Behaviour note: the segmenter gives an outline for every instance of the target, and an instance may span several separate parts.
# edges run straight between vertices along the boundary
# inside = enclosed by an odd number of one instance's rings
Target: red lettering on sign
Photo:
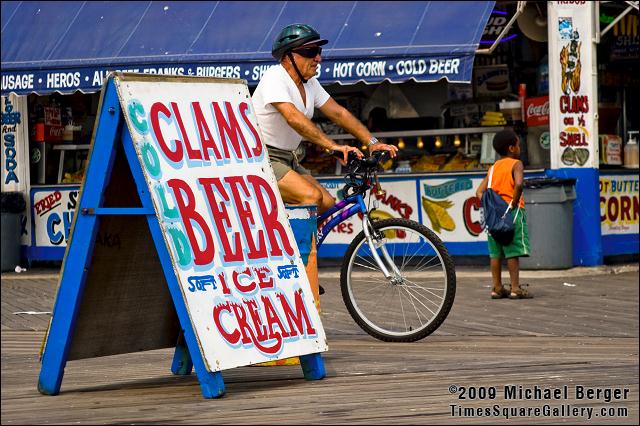
[[[227,295],[231,294],[231,292],[227,284],[225,274],[223,273],[221,273],[217,275],[218,277],[218,282],[220,282],[222,286],[223,294]]]
[[[227,332],[222,324],[221,317],[223,312],[225,311],[231,314],[230,302],[226,302],[215,306],[213,312],[214,321],[217,329],[223,338],[228,342],[232,344],[236,344],[240,338],[240,332],[237,330],[235,330],[231,333]]]
[[[254,156],[259,157],[262,153],[263,149],[263,145],[260,138],[258,133],[247,116],[247,112],[250,106],[245,102],[241,102],[239,106],[239,110],[242,118],[244,122],[247,126],[252,134],[256,143],[256,146],[252,150]]]
[[[315,329],[311,325],[308,313],[302,299],[301,290],[294,293],[294,308],[291,307],[286,296],[281,293],[276,294],[281,310],[276,309],[274,302],[268,295],[264,295],[257,299],[245,299],[240,303],[227,302],[216,305],[213,310],[214,322],[222,338],[233,345],[241,342],[245,345],[253,344],[260,351],[267,354],[279,353],[286,338],[294,337],[298,335],[312,335],[317,334]],[[222,317],[224,313],[233,318],[234,330],[230,331],[224,327]],[[268,346],[263,343],[273,341],[272,345]],[[263,311],[264,319],[259,315]]]
[[[300,290],[294,293],[295,314],[292,310],[284,294],[278,294],[277,296],[280,300],[285,313],[285,317],[288,323],[290,336],[296,336],[296,327],[300,335],[304,334],[303,320],[308,334],[316,334],[315,330],[312,326],[305,306],[302,297],[302,291]]]
[[[242,131],[235,116],[231,102],[224,102],[225,109],[227,114],[226,118],[217,102],[213,102],[214,115],[218,126],[219,137],[222,145],[225,157],[230,158],[229,144],[231,144],[236,157],[239,159],[243,159],[243,151],[250,159],[252,156]],[[242,147],[240,144],[242,141]]]
[[[171,150],[167,144],[161,132],[159,121],[159,114],[163,114],[166,118],[172,118],[171,112],[165,105],[159,102],[157,102],[152,105],[150,112],[150,119],[153,131],[160,148],[168,159],[173,162],[178,163],[182,161],[183,155],[183,148],[177,139],[175,142],[175,149]]]
[[[214,156],[216,160],[222,160],[222,156],[214,140],[211,132],[204,117],[200,106],[198,102],[192,102],[192,106],[194,115],[195,123],[199,133],[199,137],[204,159],[208,161],[210,160],[209,149],[213,150]]]
[[[255,274],[258,281],[258,284],[261,289],[274,288],[274,279],[268,276],[272,273],[270,269],[266,267],[259,268],[254,268]]]
[[[601,221],[614,223],[620,221],[637,221],[639,217],[639,200],[637,196],[631,197],[627,195],[618,196],[608,198],[600,197]]]
[[[58,202],[61,200],[62,196],[59,191],[55,191],[36,203],[35,206],[36,213],[41,216],[48,212],[59,205]]]
[[[249,281],[252,277],[251,271],[249,267],[242,271],[234,271],[232,274],[234,284],[237,289],[241,292],[250,293],[256,289],[256,283],[252,281],[249,284],[245,285],[241,283],[240,275],[248,276]]]
[[[267,323],[268,337],[269,340],[276,339],[276,344],[273,348],[273,353],[277,353],[281,349],[283,338],[289,337],[287,330],[283,324],[274,307],[269,296],[262,296],[261,298],[264,308],[265,315]]]
[[[185,182],[179,179],[168,179],[167,184],[173,191],[175,201],[177,206],[194,255],[194,261],[196,265],[205,265],[212,262],[214,255],[214,245],[211,233],[204,218],[195,210],[195,198],[189,185]],[[192,221],[196,223],[202,232],[205,240],[203,250],[200,249],[193,227]]]
[[[278,211],[276,198],[270,185],[262,178],[258,176],[252,175],[247,177],[248,182],[252,185],[256,200],[258,204],[260,215],[264,223],[270,246],[270,255],[275,257],[282,256],[282,249],[283,249],[288,256],[293,256],[294,251],[288,238],[283,225],[278,220]],[[265,204],[265,195],[270,205]],[[278,243],[278,239],[282,242],[282,247]]]
[[[203,187],[218,233],[218,237],[222,246],[223,252],[222,258],[224,262],[234,262],[244,260],[241,244],[240,236],[238,232],[234,232],[231,236],[234,242],[234,247],[232,250],[227,229],[231,227],[230,217],[228,212],[226,206],[230,199],[222,183],[219,178],[203,178],[198,179],[199,184]],[[215,185],[217,191],[220,195],[223,201],[219,202],[214,194],[212,185]]]
[[[568,132],[562,131],[559,136],[560,142],[560,147],[571,146],[588,146],[588,142],[585,134],[581,133]]]
[[[334,230],[338,233],[348,234],[352,234],[353,232],[353,224],[351,223],[341,222],[343,223],[339,223]]]
[[[481,223],[478,221],[473,221],[471,217],[471,211],[479,211],[481,207],[481,200],[477,197],[474,196],[466,200],[463,205],[463,221],[467,230],[471,235],[476,236],[480,235],[483,229]]]
[[[395,211],[399,213],[402,218],[408,219],[413,211],[412,207],[405,203],[395,196],[383,191],[379,192],[375,192],[376,199],[381,201],[382,203],[391,207]]]
[[[248,311],[250,316],[253,323],[253,329],[256,335],[256,339],[261,342],[267,340],[267,328],[263,323],[258,311],[258,303],[254,300],[243,300],[244,303]]]
[[[248,344],[253,343],[262,351],[269,352],[262,349],[258,342],[257,337],[254,333],[252,328],[247,320],[247,316],[245,311],[242,305],[235,303],[230,303],[240,332],[242,336],[241,341],[244,345]]]
[[[231,191],[233,197],[234,203],[247,245],[248,251],[247,255],[249,259],[261,259],[267,257],[267,248],[265,242],[264,232],[260,229],[257,234],[259,248],[256,245],[252,236],[251,228],[256,225],[249,203],[241,199],[240,188],[243,191],[245,198],[250,198],[249,190],[243,177],[239,176],[226,177],[225,182],[230,185]]]
[[[564,95],[559,98],[560,108],[561,113],[585,113],[589,112],[589,107],[588,96],[572,96]]]
[[[171,101],[171,106],[183,141],[177,140],[176,139],[176,143],[183,143],[186,149],[187,153],[187,157],[191,160],[202,160],[202,155],[200,151],[192,148],[184,126],[184,125],[177,103]]]
[[[529,127],[545,125],[549,123],[549,96],[543,96],[541,97],[527,98],[525,100],[526,122]]]

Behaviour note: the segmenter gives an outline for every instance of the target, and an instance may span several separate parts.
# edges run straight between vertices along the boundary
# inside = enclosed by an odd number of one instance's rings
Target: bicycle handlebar
[[[361,165],[366,169],[375,169],[378,165],[380,163],[387,160],[389,157],[388,151],[376,150],[369,156],[365,156],[359,160],[354,152],[349,152],[348,157],[347,163],[347,167],[349,171],[354,172],[359,170]],[[332,151],[331,155],[341,160],[344,158],[342,152],[336,151]]]
[[[343,190],[346,195],[350,194],[352,189],[356,193],[363,193],[373,186],[379,191],[381,190],[377,174],[379,164],[389,158],[389,151],[380,150],[376,150],[370,156],[362,157],[360,160],[355,153],[349,151],[345,177],[347,183]],[[342,152],[334,151],[330,154],[341,160],[344,158]]]

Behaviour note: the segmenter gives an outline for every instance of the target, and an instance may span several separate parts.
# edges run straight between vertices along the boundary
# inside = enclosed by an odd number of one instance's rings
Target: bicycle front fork
[[[375,231],[367,215],[364,215],[362,221],[363,229],[366,240],[376,263],[386,278],[387,279],[397,284],[402,282],[401,274],[387,250],[385,245],[383,243],[383,238],[380,237],[379,244],[376,244],[376,239],[374,236]],[[380,257],[376,248],[380,248],[384,262]],[[391,273],[385,264],[390,265]]]

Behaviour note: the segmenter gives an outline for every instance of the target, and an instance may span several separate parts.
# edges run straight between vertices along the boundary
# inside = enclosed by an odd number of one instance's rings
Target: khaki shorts
[[[488,235],[488,246],[490,258],[501,258],[526,257],[530,256],[530,248],[527,224],[526,221],[526,211],[522,208],[520,208],[514,222],[514,236],[513,240],[509,245],[503,246],[496,242],[491,235]]]
[[[293,152],[269,146],[267,146],[270,161],[277,181],[280,181],[288,172],[292,170],[302,175],[311,175],[310,171],[300,165],[297,158]]]

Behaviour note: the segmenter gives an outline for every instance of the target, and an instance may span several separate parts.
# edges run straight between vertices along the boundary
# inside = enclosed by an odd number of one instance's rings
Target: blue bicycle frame
[[[318,217],[318,223],[321,223],[329,217],[339,211],[345,209],[341,213],[332,219],[320,229],[318,229],[316,243],[319,248],[326,237],[336,225],[346,220],[357,213],[361,213],[365,214],[367,210],[362,194],[357,193],[349,196],[340,201]],[[352,207],[347,208],[350,204]]]
[[[385,277],[389,279],[395,276],[394,280],[401,276],[400,272],[392,260],[384,246],[380,247],[382,256],[385,260],[387,265],[390,265],[391,273],[381,258],[373,244],[367,218],[366,219],[367,210],[362,193],[356,193],[345,198],[337,203],[332,207],[318,217],[318,223],[321,223],[329,217],[339,211],[343,210],[341,213],[332,219],[317,232],[317,247],[319,248],[329,232],[338,224],[346,220],[357,213],[361,213],[365,215],[363,222],[363,229],[373,258]],[[347,208],[350,204],[352,206]]]

